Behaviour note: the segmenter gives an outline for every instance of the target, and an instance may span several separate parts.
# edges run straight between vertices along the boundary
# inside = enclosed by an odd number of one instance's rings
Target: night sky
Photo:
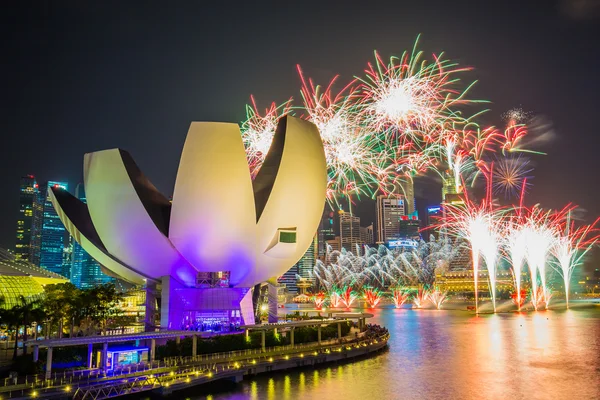
[[[600,180],[598,176],[600,65],[600,8],[597,1],[432,1],[356,2],[345,1],[245,2],[218,2],[80,1],[4,2],[0,18],[2,49],[0,127],[1,134],[0,167],[4,190],[0,199],[0,247],[13,248],[20,175],[32,173],[40,180],[68,180],[72,186],[81,180],[83,153],[116,147],[128,150],[148,177],[164,193],[171,196],[180,153],[190,121],[242,121],[250,93],[254,94],[261,108],[299,94],[300,85],[295,66],[300,63],[307,75],[324,84],[337,73],[343,80],[362,73],[375,48],[386,58],[410,48],[420,32],[420,47],[427,55],[444,51],[446,56],[477,69],[467,77],[479,81],[471,97],[491,100],[490,110],[481,122],[500,125],[502,112],[519,106],[553,125],[536,130],[543,139],[533,146],[549,155],[533,157],[535,179],[528,200],[554,209],[572,201],[586,210],[588,220],[600,215]],[[434,202],[439,190],[430,182],[416,187],[417,194]]]

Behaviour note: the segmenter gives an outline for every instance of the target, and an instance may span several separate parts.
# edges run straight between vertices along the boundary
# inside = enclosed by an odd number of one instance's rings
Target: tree
[[[44,312],[41,306],[41,299],[37,296],[25,297],[21,295],[18,299],[18,304],[9,309],[0,309],[0,322],[7,325],[8,330],[14,330],[15,334],[15,341],[14,346],[13,359],[17,359],[18,349],[18,332],[20,327],[23,326],[24,330],[23,337],[23,344],[24,354],[26,354],[26,347],[25,343],[27,339],[27,329],[33,322],[37,322],[42,320],[44,316]]]
[[[43,303],[44,308],[51,323],[58,323],[58,337],[62,338],[64,320],[67,319],[71,322],[71,335],[73,332],[74,319],[79,312],[77,300],[80,290],[70,282],[45,286],[45,299]]]

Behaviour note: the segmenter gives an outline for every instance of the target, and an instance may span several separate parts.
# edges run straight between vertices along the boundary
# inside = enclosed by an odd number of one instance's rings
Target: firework
[[[535,310],[541,309],[543,304],[545,307],[545,309],[548,309],[552,295],[552,291],[549,288],[537,287],[534,293],[532,288],[531,302]]]
[[[252,176],[255,176],[260,168],[269,149],[276,129],[279,118],[288,114],[291,108],[291,99],[278,106],[273,102],[270,107],[266,109],[262,116],[257,107],[254,97],[250,96],[252,105],[246,105],[246,119],[242,124],[241,128],[242,136]]]
[[[369,308],[375,308],[380,302],[382,298],[382,292],[377,289],[369,288],[365,288],[363,291],[363,296],[367,304],[368,304]]]
[[[591,224],[575,229],[574,222],[571,218],[571,213],[572,209],[567,209],[569,210],[561,215],[565,215],[564,222],[560,224],[559,232],[554,242],[551,252],[556,259],[555,268],[563,278],[566,298],[566,307],[569,308],[569,296],[570,282],[574,269],[582,264],[584,257],[587,253],[597,241],[599,237],[596,225],[600,220],[599,218]]]
[[[464,239],[470,244],[473,269],[476,310],[478,313],[478,279],[480,262],[480,258],[483,257],[487,268],[493,302],[494,312],[495,310],[495,297],[496,263],[498,255],[499,237],[499,232],[501,224],[503,210],[494,208],[491,201],[488,197],[478,205],[472,202],[465,195],[465,201],[461,204],[447,206],[448,217],[444,225],[455,235]]]
[[[321,292],[320,292],[316,294],[315,294],[312,299],[315,305],[315,308],[318,310],[322,310],[326,300],[326,296],[325,293]]]
[[[464,90],[459,89],[457,75],[471,69],[458,67],[456,63],[443,59],[442,55],[433,57],[433,62],[428,63],[423,57],[423,53],[417,50],[418,38],[411,53],[405,52],[400,58],[392,57],[386,63],[376,51],[374,64],[369,63],[364,78],[358,78],[361,83],[358,93],[362,117],[371,132],[386,132],[388,143],[403,146],[407,140],[427,140],[433,131],[440,129],[447,120],[456,116],[453,107],[470,102],[464,99],[470,85]]]
[[[357,298],[358,297],[354,291],[353,292],[352,287],[349,286],[342,289],[341,298],[342,303],[344,304],[346,308],[351,308],[352,305]]]
[[[393,288],[392,291],[391,297],[394,303],[396,309],[397,308],[401,308],[403,304],[407,302],[410,298],[410,291],[402,289],[403,288]]]
[[[435,289],[428,293],[428,299],[435,305],[438,310],[441,309],[442,304],[448,300],[447,292],[445,291],[443,292],[438,289]]]
[[[330,292],[329,297],[330,306],[333,308],[339,308],[342,302],[342,299],[338,291],[334,290]]]
[[[512,293],[511,296],[513,303],[517,306],[519,311],[520,311],[526,301],[526,290],[522,289]]]
[[[547,295],[546,284],[546,262],[549,250],[551,249],[554,237],[554,233],[551,226],[547,222],[548,213],[534,211],[526,226],[524,234],[527,245],[526,258],[530,273],[532,292],[532,302],[536,308],[538,301],[537,294]],[[538,272],[540,277],[541,287],[538,292]]]
[[[527,251],[527,246],[525,230],[522,227],[519,220],[513,219],[507,225],[505,232],[505,250],[507,251],[512,268],[512,272],[516,290],[515,293],[515,303],[520,310],[525,301],[524,291],[521,287],[522,270]]]
[[[507,122],[520,123],[527,123],[533,113],[526,111],[520,107],[516,107],[509,110],[502,114],[503,120],[504,118]]]
[[[420,287],[417,291],[415,295],[413,297],[413,303],[416,308],[422,308],[425,304],[429,297],[429,290],[423,287]]]
[[[532,177],[528,174],[534,170],[529,165],[529,160],[520,156],[507,158],[499,158],[494,163],[493,176],[494,188],[494,192],[498,194],[503,194],[506,198],[513,197],[518,197],[522,192],[526,191],[529,182]]]
[[[351,83],[342,88],[336,95],[332,92],[338,77],[334,77],[326,88],[314,84],[313,80],[305,78],[300,66],[296,66],[302,83],[301,92],[306,118],[317,126],[322,139],[328,168],[328,200],[336,200],[336,196],[343,195],[349,196],[369,192],[372,186],[378,186],[376,179],[382,166],[380,149],[375,148],[371,139],[372,135],[360,126],[353,108],[354,90]]]

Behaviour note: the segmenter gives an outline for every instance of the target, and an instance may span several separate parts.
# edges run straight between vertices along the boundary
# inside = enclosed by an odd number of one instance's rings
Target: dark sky
[[[535,158],[534,185],[528,200],[556,208],[572,200],[588,211],[588,217],[600,215],[600,180],[597,176],[599,154],[600,32],[599,7],[597,1],[431,1],[357,2],[355,6],[351,1],[233,2],[37,1],[4,2],[0,18],[1,46],[0,169],[5,186],[0,201],[0,247],[12,247],[18,203],[19,176],[32,172],[41,180],[67,180],[73,185],[81,179],[83,153],[117,146],[129,151],[146,174],[167,196],[171,194],[180,153],[190,120],[241,121],[250,93],[255,95],[260,105],[300,96],[295,64],[300,63],[307,74],[324,83],[337,73],[348,79],[362,72],[376,48],[385,58],[411,47],[417,34],[422,33],[420,48],[428,54],[444,50],[447,56],[477,69],[470,77],[479,81],[473,96],[493,101],[484,122],[498,124],[502,112],[518,105],[552,122],[556,139],[540,146],[549,155]]]

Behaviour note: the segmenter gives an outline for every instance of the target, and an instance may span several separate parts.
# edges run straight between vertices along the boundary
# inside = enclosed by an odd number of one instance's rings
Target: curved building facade
[[[8,309],[21,304],[20,296],[27,298],[36,297],[42,295],[46,285],[58,284],[68,282],[67,278],[47,270],[37,267],[30,263],[25,261],[16,259],[14,255],[3,249],[0,249],[0,297],[4,301],[0,304],[0,308]]]
[[[107,273],[135,284],[159,284],[161,288],[161,326],[179,329],[183,326],[212,319],[254,323],[250,292],[252,286],[281,275],[299,260],[312,242],[324,207],[327,178],[324,152],[318,129],[309,122],[288,116],[280,119],[270,150],[258,175],[252,180],[238,124],[228,123],[192,122],[183,149],[171,202],[146,178],[127,152],[118,148],[90,153],[84,155],[84,181],[87,205],[60,188],[52,189],[52,201],[61,220],[69,232],[86,251],[99,262]],[[227,276],[226,284],[214,287],[200,285],[207,275],[216,273]]]

